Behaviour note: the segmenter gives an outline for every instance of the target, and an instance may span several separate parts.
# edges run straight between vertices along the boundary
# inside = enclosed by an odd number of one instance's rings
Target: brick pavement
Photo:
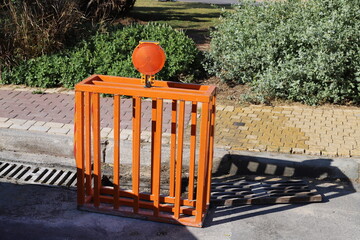
[[[263,151],[304,154],[335,156],[360,156],[360,108],[351,107],[319,108],[300,106],[284,106],[278,107],[258,106],[238,107],[217,105],[217,114],[215,144],[219,147],[236,150]],[[6,128],[45,132],[51,134],[73,135],[74,97],[72,90],[62,94],[48,89],[46,94],[32,94],[32,89],[14,89],[14,87],[2,86],[0,90],[0,128]],[[101,98],[101,136],[105,138],[112,138],[112,98]],[[132,99],[122,99],[121,118],[121,139],[130,139],[131,133]],[[150,140],[151,108],[151,102],[144,100],[142,107],[142,138],[145,142]],[[164,137],[164,143],[167,143],[170,132],[170,103],[164,103],[164,122],[163,127]],[[186,114],[187,132],[189,132],[190,110],[190,105],[186,104]]]
[[[217,121],[216,126],[216,143],[237,150],[263,151],[318,155],[335,156],[360,156],[360,108],[349,108],[345,107],[327,108],[320,108],[301,106],[283,106],[279,107],[259,106],[253,106],[246,107],[217,106],[217,119],[222,119]]]
[[[51,133],[72,135],[74,115],[74,94],[71,92],[65,93],[55,93],[33,94],[32,91],[21,91],[8,89],[4,90],[0,90],[0,127],[34,131],[39,131]],[[100,104],[101,108],[100,113],[101,119],[102,137],[110,137],[113,124],[113,102],[111,97],[100,98]],[[132,99],[121,99],[121,121],[120,125],[125,134],[130,136],[132,127]],[[142,119],[141,121],[142,131],[148,132],[151,131],[151,101],[145,100],[142,103]],[[171,130],[170,128],[171,114],[171,103],[164,101],[163,128],[163,132],[169,134]],[[188,103],[185,108],[185,122],[188,123],[190,119],[191,106]]]

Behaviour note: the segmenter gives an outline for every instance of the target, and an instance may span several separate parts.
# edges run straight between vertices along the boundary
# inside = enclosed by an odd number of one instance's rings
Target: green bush
[[[343,104],[347,103],[360,104],[360,0],[315,0],[303,1],[291,0],[282,2],[266,2],[259,4],[247,1],[236,7],[234,12],[225,14],[222,22],[212,34],[211,48],[205,68],[212,74],[216,74],[225,81],[242,84],[249,83],[253,90],[252,97],[259,101],[264,102],[277,98],[287,99],[302,102],[313,105],[327,102]]]
[[[126,14],[133,6],[136,0],[37,0],[0,0],[0,71],[3,66],[11,66],[22,60],[25,60],[47,54],[54,53],[73,45],[93,33],[97,29],[115,19]]]
[[[133,51],[138,44],[140,40],[146,40],[159,41],[167,55],[167,59],[163,70],[158,73],[157,79],[168,80],[176,80],[183,75],[191,76],[196,70],[194,67],[199,53],[193,41],[182,32],[173,29],[169,26],[153,23],[146,25],[134,25],[122,28],[114,29],[108,33],[98,33],[87,41],[84,41],[73,49],[54,55],[46,55],[23,62],[17,66],[3,71],[1,82],[4,84],[25,84],[30,86],[45,87],[63,86],[70,88],[78,82],[92,74],[102,74],[129,77],[138,77],[141,75],[133,68],[131,57]]]
[[[93,1],[85,0],[78,0],[80,8],[88,17],[94,18],[99,20],[104,19],[121,16],[128,12],[134,5],[136,0],[91,0]]]

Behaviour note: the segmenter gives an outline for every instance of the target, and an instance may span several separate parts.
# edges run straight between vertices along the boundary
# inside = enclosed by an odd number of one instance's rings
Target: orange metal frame
[[[211,174],[213,155],[216,87],[155,80],[151,88],[144,88],[141,79],[108,76],[102,75],[92,75],[75,86],[75,147],[76,151],[75,155],[78,175],[77,182],[77,198],[79,209],[164,222],[174,223],[198,227],[202,226],[210,201]],[[100,93],[113,94],[113,135],[114,140],[113,187],[102,186],[100,135]],[[133,115],[132,122],[133,126],[132,143],[132,190],[125,190],[121,187],[120,178],[120,127],[121,95],[131,96],[133,100]],[[143,193],[139,191],[140,181],[140,150],[141,120],[141,102],[144,97],[152,99],[151,169],[151,193]],[[169,194],[165,196],[160,194],[161,184],[160,178],[161,168],[163,106],[164,98],[172,101],[171,117]],[[185,102],[191,102],[191,122],[189,172],[188,194],[186,198],[182,193],[183,157]],[[197,110],[201,103],[200,128],[200,133],[197,137]]]

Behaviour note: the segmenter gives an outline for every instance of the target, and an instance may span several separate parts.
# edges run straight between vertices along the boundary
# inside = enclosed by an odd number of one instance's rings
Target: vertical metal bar
[[[100,204],[100,200],[101,178],[101,156],[100,151],[101,153],[100,140],[100,98],[98,93],[92,93],[92,104],[93,134],[93,140],[94,162],[94,206],[99,208]]]
[[[85,201],[84,186],[84,145],[83,147],[84,141],[84,123],[83,119],[84,109],[83,110],[84,104],[83,93],[77,91],[75,94],[75,107],[76,111],[75,116],[75,148],[76,154],[77,176],[77,200],[78,206],[79,206],[83,205]]]
[[[113,115],[114,119],[114,162],[113,173],[114,193],[114,209],[118,209],[120,205],[119,200],[119,182],[120,154],[120,95],[114,95],[114,102],[113,107],[114,107],[113,111],[114,111]]]
[[[190,146],[190,155],[189,174],[188,194],[188,200],[193,200],[194,198],[194,181],[195,169],[196,149],[196,131],[197,125],[196,127],[197,121],[197,102],[192,102],[191,117],[191,127]]]
[[[160,184],[161,176],[160,178],[161,168],[161,155],[162,135],[163,105],[163,99],[157,99],[157,105],[156,128],[156,132],[154,146],[154,164],[153,168],[154,172],[154,183],[153,187],[154,193],[153,191],[154,197],[154,216],[158,216],[159,214],[159,206],[160,188]]]
[[[133,117],[132,122],[133,120],[133,146],[132,173],[132,190],[134,194],[134,204],[133,209],[136,214],[139,210],[139,189],[140,167],[140,145],[141,123],[141,98],[136,96],[137,97],[133,97]]]
[[[176,184],[175,191],[175,199],[174,212],[174,216],[175,218],[179,218],[180,214],[180,210],[181,190],[182,170],[183,147],[184,127],[185,102],[186,101],[180,100],[180,101],[179,111],[178,122],[178,145],[177,149],[176,166],[176,177],[175,186]]]
[[[156,130],[156,126],[157,118],[156,120],[157,114],[157,102],[155,98],[152,101],[152,114],[151,137],[151,194],[155,193],[154,192],[154,166],[154,160],[155,142]]]
[[[89,92],[85,92],[85,166],[86,186],[86,193],[88,196],[92,194],[91,177],[92,172],[91,159],[91,108],[91,93]]]
[[[177,115],[177,101],[173,99],[172,104],[171,124],[171,137],[170,142],[171,140],[170,151],[170,179],[169,184],[170,196],[173,197],[175,196],[175,172],[176,152],[176,139]]]
[[[213,163],[213,158],[214,144],[215,124],[216,105],[215,107],[216,99],[216,97],[214,96],[211,102],[211,110],[210,121],[209,146],[209,163],[208,172],[207,189],[206,204],[210,204],[211,186],[212,167]]]
[[[206,137],[207,141],[206,140],[207,148],[206,146],[207,152],[206,150],[205,165],[205,176],[204,191],[203,196],[204,194],[203,203],[203,213],[206,209],[207,205],[207,201],[208,189],[209,189],[210,191],[210,187],[208,188],[209,181],[209,173],[211,177],[211,169],[209,160],[210,160],[210,137],[211,118],[211,114],[212,100],[211,98],[209,105],[208,116],[209,114],[207,130],[208,129]]]
[[[208,134],[209,109],[209,103],[203,103],[202,106],[201,120],[200,139],[200,147],[198,167],[197,189],[196,198],[197,198],[196,203],[196,211],[195,220],[198,224],[202,221],[203,215],[203,213],[204,197],[206,200],[206,196],[204,196],[204,188],[206,171],[205,167],[206,163],[206,155],[208,142],[207,138]]]

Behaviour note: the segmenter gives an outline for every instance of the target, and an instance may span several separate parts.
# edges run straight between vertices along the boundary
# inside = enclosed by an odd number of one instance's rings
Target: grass
[[[149,21],[154,21],[162,23],[166,23],[177,29],[191,30],[208,29],[214,26],[218,21],[223,8],[228,9],[232,8],[230,6],[220,5],[214,5],[199,3],[177,2],[160,2],[157,0],[137,0],[134,7],[130,12],[130,16],[139,20],[148,22]]]

